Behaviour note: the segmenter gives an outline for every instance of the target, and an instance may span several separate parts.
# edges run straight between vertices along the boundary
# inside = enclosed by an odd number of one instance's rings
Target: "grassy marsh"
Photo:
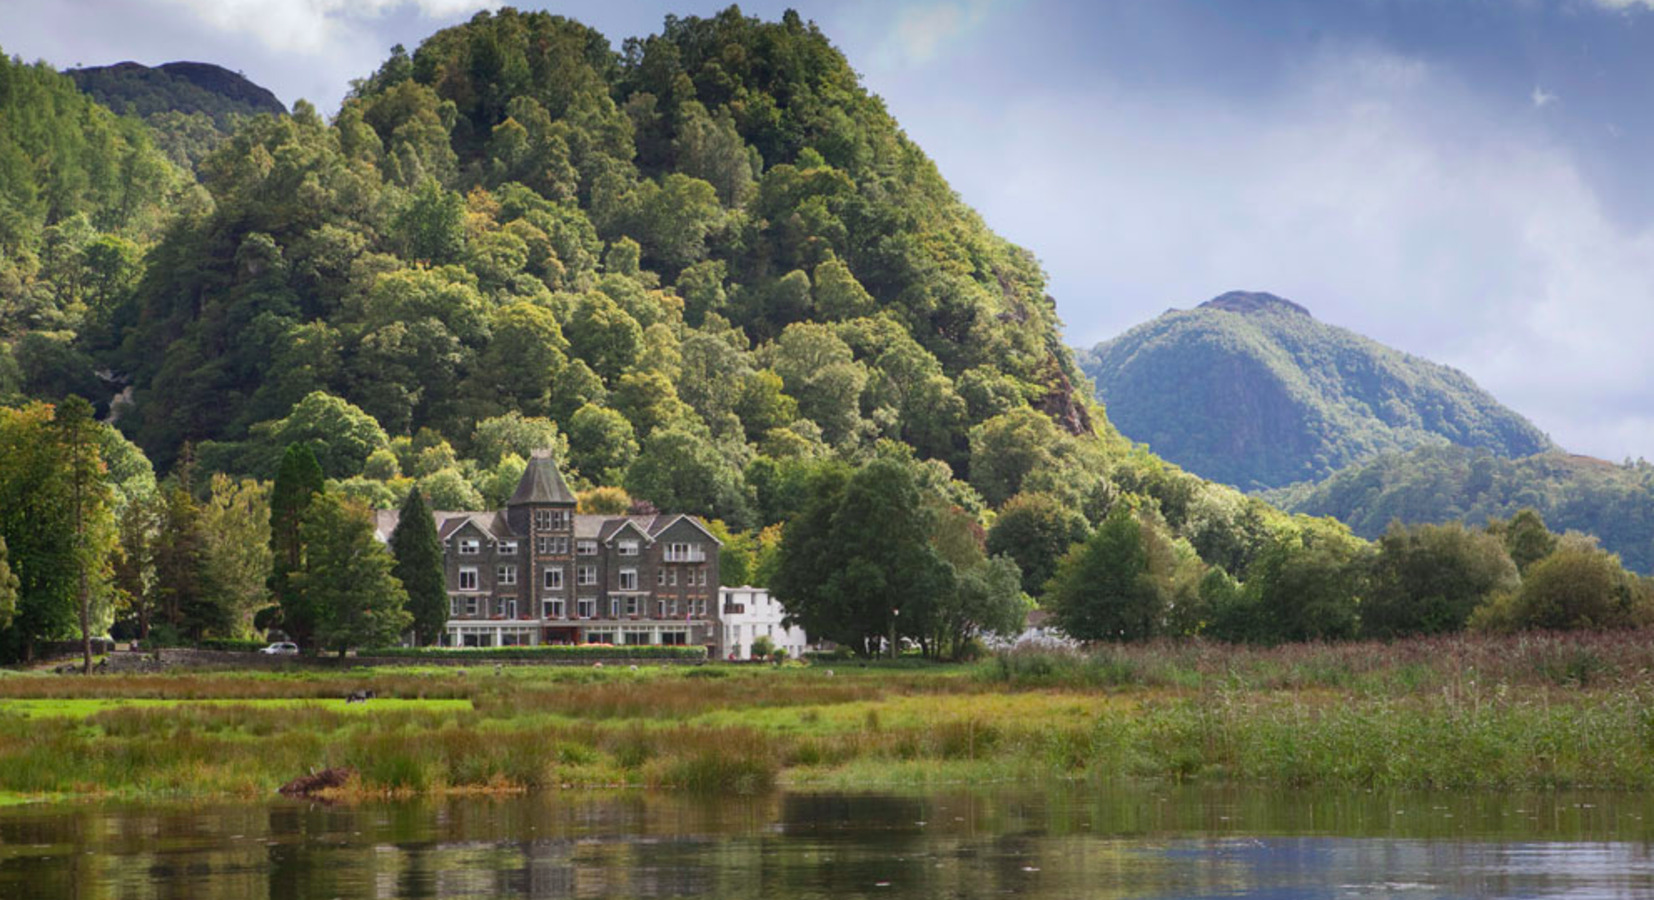
[[[360,775],[348,793],[373,794],[639,787],[750,794],[777,785],[847,788],[1046,779],[1208,781],[1391,788],[1654,788],[1654,645],[1645,634],[1422,640],[1395,644],[1312,645],[1262,650],[1200,644],[1145,645],[1079,654],[1015,653],[967,667],[767,667],[512,668],[470,671],[410,668],[345,672],[215,673],[96,677],[16,676],[0,679],[0,796],[14,799],[53,796],[260,796],[298,775],[328,766],[350,766]],[[348,706],[341,698],[359,688],[373,688],[380,699]]]

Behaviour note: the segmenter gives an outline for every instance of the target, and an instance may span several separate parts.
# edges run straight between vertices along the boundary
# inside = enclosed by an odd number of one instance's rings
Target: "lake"
[[[1638,794],[1554,794],[1336,793],[1285,789],[1061,785],[901,794],[778,793],[755,798],[703,799],[641,793],[557,792],[510,798],[467,797],[337,806],[282,800],[190,806],[110,803],[26,806],[0,810],[0,897],[194,898],[361,897],[797,898],[1530,897],[1654,896],[1654,797]]]

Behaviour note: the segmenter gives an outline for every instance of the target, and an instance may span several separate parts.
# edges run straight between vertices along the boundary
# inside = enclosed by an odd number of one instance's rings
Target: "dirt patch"
[[[356,777],[357,771],[349,766],[325,769],[293,780],[278,788],[278,793],[289,796],[309,796],[323,791],[340,789]]]

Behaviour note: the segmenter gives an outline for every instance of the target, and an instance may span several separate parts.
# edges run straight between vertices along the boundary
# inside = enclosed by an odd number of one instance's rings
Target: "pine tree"
[[[304,547],[301,527],[306,510],[324,489],[324,476],[314,453],[306,443],[294,443],[287,447],[273,485],[270,503],[270,542],[272,557],[270,589],[282,611],[282,628],[292,640],[307,647],[315,633],[315,611],[309,607],[303,592],[296,589],[292,582],[293,575],[300,571],[304,561]]]
[[[448,614],[448,599],[446,594],[441,544],[435,528],[433,516],[427,508],[418,486],[411,488],[401,509],[398,523],[390,537],[390,548],[396,560],[393,573],[406,590],[416,640],[422,646],[434,644],[440,636]]]

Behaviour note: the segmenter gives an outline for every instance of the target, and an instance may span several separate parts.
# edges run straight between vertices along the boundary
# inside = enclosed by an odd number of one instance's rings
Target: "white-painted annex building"
[[[754,638],[767,635],[777,648],[785,649],[789,658],[799,658],[810,644],[802,627],[786,627],[783,623],[785,611],[780,602],[770,596],[767,588],[750,586],[720,588],[719,659],[747,660],[752,658],[751,649]]]

